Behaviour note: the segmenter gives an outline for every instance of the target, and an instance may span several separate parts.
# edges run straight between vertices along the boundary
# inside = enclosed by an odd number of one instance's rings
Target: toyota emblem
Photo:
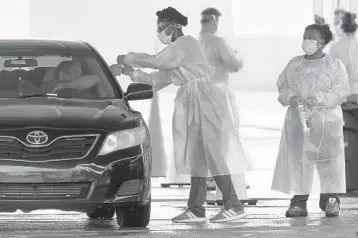
[[[41,145],[45,144],[48,140],[48,136],[45,132],[41,131],[33,131],[29,133],[28,133],[26,137],[27,142],[33,145]]]

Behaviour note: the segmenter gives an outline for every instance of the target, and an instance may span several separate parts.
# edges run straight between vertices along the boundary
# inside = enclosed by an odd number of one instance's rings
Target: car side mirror
[[[115,77],[120,76],[122,73],[122,69],[121,65],[117,64],[114,64],[110,66],[110,70]]]
[[[133,101],[151,99],[153,96],[153,89],[151,85],[138,83],[133,83],[128,86],[127,91],[125,95],[128,101]]]

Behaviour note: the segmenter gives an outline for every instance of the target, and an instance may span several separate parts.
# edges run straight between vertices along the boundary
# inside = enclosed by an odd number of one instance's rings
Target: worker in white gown
[[[346,11],[341,18],[341,23],[340,27],[343,33],[342,33],[341,37],[331,44],[328,53],[342,61],[346,68],[348,74],[350,87],[350,95],[348,98],[349,101],[357,102],[358,88],[358,44],[357,39],[355,35],[357,30],[358,25],[356,21],[356,15],[352,13]]]
[[[158,19],[157,26],[158,37],[163,43],[168,45],[164,50],[155,55],[140,53],[130,53],[124,56],[120,55],[117,59],[118,64],[124,64],[123,74],[128,75],[133,81],[153,85],[157,90],[173,84],[179,87],[176,95],[173,119],[173,133],[174,153],[177,171],[181,174],[187,174],[191,176],[191,187],[187,210],[172,220],[178,223],[201,223],[206,222],[205,208],[203,206],[206,200],[206,178],[212,175],[223,194],[224,206],[222,210],[209,221],[214,222],[224,222],[239,219],[245,216],[244,208],[238,198],[231,180],[231,175],[244,173],[247,168],[246,158],[237,156],[237,152],[241,147],[235,111],[228,91],[226,86],[212,78],[214,70],[207,60],[206,56],[197,40],[192,37],[183,35],[182,27],[187,25],[187,18],[172,7],[157,12]],[[149,74],[139,69],[131,68],[150,68],[159,70]]]
[[[319,25],[315,24],[308,26],[305,30],[302,47],[305,53],[290,60],[278,79],[277,85],[279,93],[278,101],[284,106],[289,106],[286,114],[272,186],[273,190],[293,195],[290,206],[286,213],[287,217],[308,216],[307,201],[312,187],[314,167],[316,167],[319,174],[321,193],[319,206],[328,217],[339,215],[340,203],[338,194],[346,192],[345,165],[342,110],[340,106],[344,101],[349,93],[349,85],[347,72],[342,62],[338,59],[324,53],[323,49],[332,39],[333,35],[328,25]]]
[[[221,13],[216,8],[207,8],[201,12],[202,17],[201,24],[202,28],[199,40],[206,54],[209,63],[215,67],[215,71],[212,79],[222,83],[224,87],[228,87],[229,79],[229,74],[239,72],[243,67],[243,60],[229,45],[223,38],[218,36],[217,33],[219,25],[219,18],[221,17]],[[232,180],[237,192],[239,199],[247,199],[247,193],[245,179],[245,174],[232,175]],[[237,155],[239,157],[247,157],[244,150],[243,145],[241,145],[241,148],[238,148]],[[236,111],[236,109],[235,94],[228,89],[226,89],[230,94],[231,101]],[[216,189],[216,200],[222,200],[222,195],[220,189]],[[208,182],[208,190],[211,190],[210,185],[213,181],[210,179]],[[238,112],[236,112],[237,116],[237,124],[239,124]]]
[[[345,34],[342,29],[341,27],[342,21],[342,17],[346,11],[346,10],[342,8],[338,8],[334,10],[333,15],[333,27],[332,32],[333,30],[334,39],[340,39],[340,38],[345,36]]]

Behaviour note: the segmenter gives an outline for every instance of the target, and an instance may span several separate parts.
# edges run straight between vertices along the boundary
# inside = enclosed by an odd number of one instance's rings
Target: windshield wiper
[[[20,95],[20,98],[37,98],[35,97],[44,98],[53,97],[57,97],[57,94],[52,93],[48,93],[46,94],[30,94]]]

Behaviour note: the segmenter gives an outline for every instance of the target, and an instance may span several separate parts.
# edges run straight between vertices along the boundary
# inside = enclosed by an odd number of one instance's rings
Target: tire
[[[103,207],[101,208],[97,208],[94,212],[90,213],[87,213],[87,216],[92,219],[111,219],[113,218],[115,213],[115,209],[113,208],[107,208]]]
[[[131,228],[135,227],[139,228],[143,228],[147,227],[150,221],[151,207],[151,200],[149,200],[149,202],[145,205],[140,205],[132,207],[120,207],[116,208],[116,212],[117,224],[122,228],[127,228],[127,227]]]

